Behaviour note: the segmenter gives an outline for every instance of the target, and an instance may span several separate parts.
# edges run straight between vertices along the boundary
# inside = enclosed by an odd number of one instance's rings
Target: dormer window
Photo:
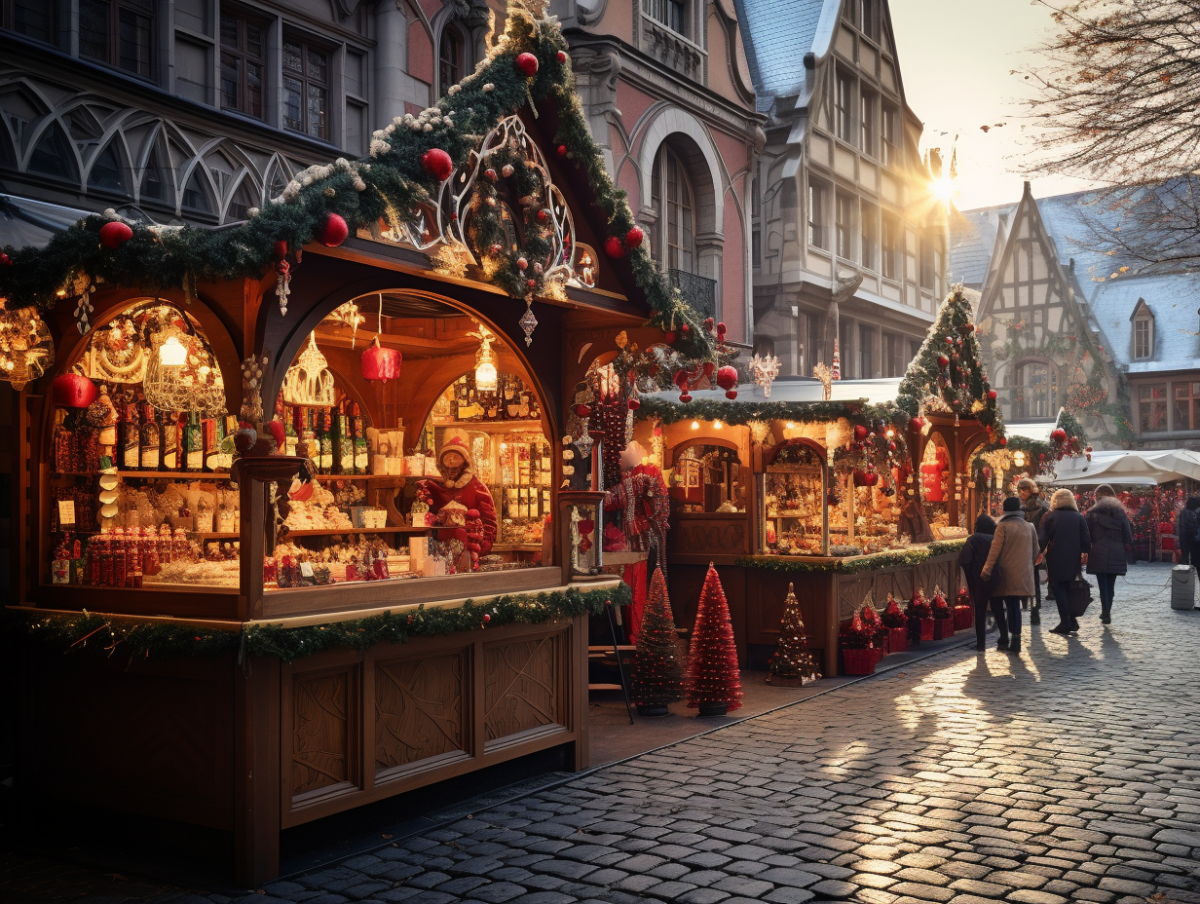
[[[1154,347],[1154,328],[1155,324],[1153,314],[1144,300],[1139,298],[1138,302],[1131,317],[1132,325],[1132,343],[1131,356],[1133,360],[1144,360],[1152,358]]]

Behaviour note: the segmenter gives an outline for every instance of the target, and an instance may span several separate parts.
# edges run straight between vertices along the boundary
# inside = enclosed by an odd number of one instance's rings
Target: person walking
[[[1196,562],[1196,546],[1197,531],[1200,526],[1200,516],[1196,513],[1200,506],[1200,497],[1193,496],[1187,499],[1184,507],[1177,513],[1175,523],[1175,531],[1176,547],[1175,560],[1176,564],[1195,565],[1200,569],[1200,562]]]
[[[1009,637],[1006,647],[1011,652],[1019,653],[1021,646],[1021,599],[1034,596],[1034,565],[1040,554],[1037,532],[1025,519],[1021,509],[1021,502],[1015,495],[1004,499],[1002,516],[998,524],[981,575],[985,582],[990,582],[994,571],[998,568],[1000,572],[990,591],[991,596],[1002,599],[1006,612]]]
[[[990,605],[1000,634],[998,647],[1002,649],[1008,648],[1009,638],[1003,610],[998,601],[989,599],[988,589],[980,574],[988,557],[997,523],[986,513],[979,515],[975,523],[974,532],[967,538],[958,558],[957,563],[964,573],[968,590],[972,600],[977,641],[976,651],[985,651],[986,615]]]
[[[1031,523],[1040,534],[1042,521],[1049,509],[1040,497],[1040,489],[1035,480],[1025,476],[1016,483],[1017,494],[1022,504],[1022,511],[1027,522]],[[1037,572],[1046,570],[1044,564],[1035,565],[1035,602],[1030,617],[1031,626],[1040,624],[1040,611],[1042,604],[1041,583]],[[1053,593],[1048,593],[1051,599]]]
[[[1049,581],[1059,613],[1059,624],[1050,632],[1065,636],[1078,630],[1078,624],[1072,612],[1069,592],[1070,582],[1078,576],[1091,544],[1091,537],[1088,525],[1078,510],[1073,493],[1066,489],[1059,489],[1052,497],[1050,511],[1043,520],[1039,537],[1040,547],[1044,552]]]
[[[1106,625],[1111,623],[1111,613],[1117,576],[1126,574],[1128,570],[1128,557],[1132,554],[1133,532],[1129,517],[1110,486],[1106,484],[1096,488],[1096,502],[1084,516],[1091,536],[1091,547],[1086,559],[1087,573],[1096,576],[1102,606],[1101,622]]]

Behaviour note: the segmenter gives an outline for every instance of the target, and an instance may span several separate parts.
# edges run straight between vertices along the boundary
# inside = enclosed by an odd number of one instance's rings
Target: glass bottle
[[[198,412],[194,411],[189,413],[185,428],[184,445],[186,452],[186,470],[195,472],[204,471],[204,451],[201,424]]]
[[[139,464],[141,470],[150,471],[156,471],[160,469],[161,423],[156,419],[154,409],[147,403],[143,403],[141,407],[139,428],[140,432],[140,441]]]

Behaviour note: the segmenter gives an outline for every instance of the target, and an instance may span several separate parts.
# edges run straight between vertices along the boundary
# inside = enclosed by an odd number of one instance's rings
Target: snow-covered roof
[[[1125,276],[1102,283],[1097,287],[1091,303],[1091,314],[1112,345],[1110,351],[1118,364],[1125,365],[1130,373],[1148,373],[1166,370],[1196,369],[1200,353],[1200,273],[1173,273],[1147,276]],[[1139,300],[1143,298],[1154,318],[1154,347],[1150,359],[1132,360],[1131,316]]]
[[[697,390],[690,393],[695,400],[728,402],[731,406],[739,403],[778,402],[823,402],[822,384],[817,380],[805,378],[780,378],[773,383],[769,400],[765,397],[761,388],[753,384],[743,384],[739,386],[737,400],[731,401],[727,400],[723,390]],[[899,393],[900,378],[880,379],[834,381],[831,385],[831,401],[851,401],[864,400],[871,405],[895,401]],[[646,398],[659,398],[669,401],[678,400],[678,389],[645,394]]]
[[[803,58],[809,51],[821,57],[827,51],[833,35],[840,7],[838,0],[736,0],[738,16],[742,24],[746,52],[760,104],[766,98],[799,94],[803,90],[805,75]]]

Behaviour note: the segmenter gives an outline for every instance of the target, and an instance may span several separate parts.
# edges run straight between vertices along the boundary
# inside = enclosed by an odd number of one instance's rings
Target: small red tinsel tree
[[[631,692],[634,704],[640,709],[663,706],[683,698],[683,675],[679,644],[665,581],[661,569],[656,569],[653,575],[636,646],[636,661],[631,680]]]
[[[809,648],[805,629],[798,601],[794,593],[794,586],[790,583],[780,626],[780,636],[776,650],[768,662],[768,674],[765,683],[792,684],[808,679],[814,680],[821,677]]]
[[[907,619],[898,602],[890,592],[888,598],[887,606],[884,613],[880,617],[881,623],[886,627],[890,629],[903,628],[907,626]]]
[[[935,618],[951,618],[953,614],[949,606],[945,597],[942,593],[939,588],[935,587],[935,594],[932,603],[932,616]]]
[[[686,691],[689,707],[726,705],[729,712],[741,707],[742,693],[735,641],[727,601],[714,565],[710,563],[701,594],[695,622],[692,633],[686,680]]]

